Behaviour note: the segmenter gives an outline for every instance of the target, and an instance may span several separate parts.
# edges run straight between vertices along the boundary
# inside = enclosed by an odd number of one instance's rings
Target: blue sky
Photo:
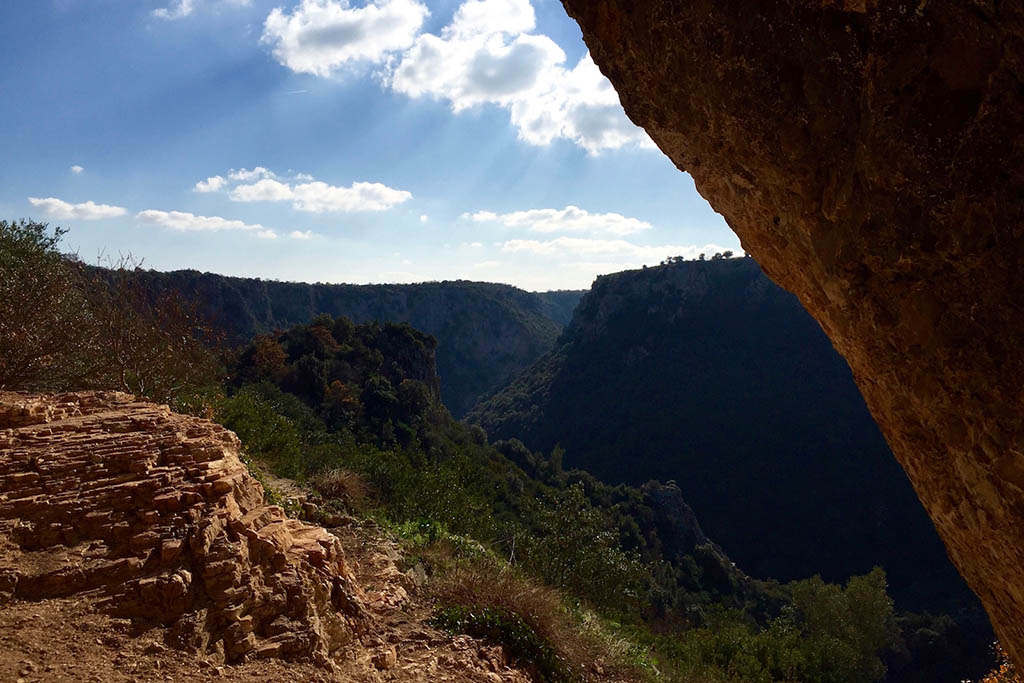
[[[99,254],[131,253],[155,270],[187,268],[244,276],[323,282],[408,282],[461,278],[505,282],[533,290],[587,287],[596,275],[660,261],[664,256],[740,248],[737,239],[679,171],[625,118],[614,92],[590,60],[578,28],[554,0],[70,0],[8,0],[0,11],[0,158],[0,217],[29,217],[70,228],[66,246],[90,262]]]

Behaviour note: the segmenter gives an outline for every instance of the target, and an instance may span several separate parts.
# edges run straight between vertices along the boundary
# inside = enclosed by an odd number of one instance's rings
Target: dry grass
[[[651,680],[651,675],[629,660],[635,654],[632,643],[608,634],[594,615],[574,613],[567,608],[559,592],[525,577],[512,568],[493,561],[457,562],[447,570],[436,575],[430,586],[433,596],[439,605],[455,605],[504,611],[517,615],[567,663],[575,677],[589,681],[638,681]]]
[[[352,512],[363,512],[375,507],[378,503],[372,489],[362,476],[352,471],[341,469],[334,469],[316,475],[310,482],[313,488],[326,500],[341,506]]]

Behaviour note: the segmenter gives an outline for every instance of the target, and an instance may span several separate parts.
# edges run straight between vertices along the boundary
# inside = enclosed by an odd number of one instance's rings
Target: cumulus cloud
[[[388,76],[392,88],[413,97],[428,96],[448,101],[454,112],[488,103],[506,108],[520,138],[531,144],[546,145],[558,138],[569,139],[593,153],[630,144],[652,145],[645,132],[632,124],[624,114],[616,92],[587,53],[573,68],[566,68],[566,54],[550,37],[533,33],[536,18],[530,0],[467,0],[439,35],[421,34],[410,48],[404,51]]]
[[[532,232],[544,233],[571,232],[601,233],[620,236],[641,232],[652,228],[650,223],[616,213],[591,213],[572,204],[562,209],[535,209],[498,215],[492,212],[480,211],[467,216],[472,220],[478,222],[498,222],[509,228],[525,228]]]
[[[696,258],[700,253],[711,254],[725,251],[729,248],[712,244],[702,245],[638,245],[625,240],[612,240],[568,237],[563,236],[549,240],[530,240],[516,239],[503,242],[500,246],[502,252],[512,254],[522,254],[533,256],[587,261],[588,268],[596,263],[613,263],[617,266],[628,267],[637,267],[643,264],[654,264],[670,256],[682,256],[687,259]]]
[[[412,44],[429,12],[426,6],[415,0],[375,0],[362,7],[351,7],[349,0],[304,0],[290,13],[276,7],[266,19],[262,41],[272,46],[273,56],[283,65],[296,72],[326,76],[352,63],[381,63],[389,53],[406,48]]]
[[[556,139],[568,139],[593,153],[626,145],[653,146],[646,133],[628,120],[609,81],[601,74],[588,53],[574,65],[569,65],[564,51],[548,36],[534,32],[537,20],[530,0],[467,0],[458,7],[450,23],[437,34],[419,32],[429,11],[417,0],[375,0],[364,7],[352,8],[347,0],[305,0],[289,14],[279,8],[272,11],[265,23],[263,41],[273,46],[273,54],[280,63],[297,72],[328,76],[356,62],[379,65],[381,80],[395,91],[414,98],[429,97],[448,102],[454,112],[488,104],[505,108],[522,141],[544,146]]]
[[[246,231],[255,233],[258,237],[266,239],[273,239],[277,237],[276,233],[259,224],[247,224],[241,221],[228,219],[216,216],[201,216],[186,212],[176,211],[145,210],[138,213],[135,217],[140,221],[182,232]]]
[[[97,220],[118,217],[126,214],[126,208],[96,203],[91,200],[83,203],[73,204],[54,197],[44,198],[29,197],[28,201],[34,206],[42,210],[46,215],[60,219]]]
[[[82,166],[77,164],[70,167],[70,171],[74,174],[78,175],[84,172],[84,167],[82,167]]]
[[[209,193],[221,190],[225,185],[227,181],[224,177],[217,175],[208,178],[204,181],[198,181],[192,190],[199,193]]]
[[[242,202],[265,201],[278,201],[292,199],[294,194],[290,185],[271,178],[265,178],[254,183],[238,185],[232,189],[229,195],[232,200]]]
[[[369,182],[354,182],[349,186],[336,186],[317,180],[306,174],[296,174],[290,177],[282,177],[263,167],[252,169],[231,170],[225,179],[220,176],[214,176],[196,184],[196,191],[213,191],[226,190],[230,199],[237,202],[274,202],[289,201],[296,210],[315,213],[335,212],[386,211],[413,198],[410,192],[389,187],[381,183]],[[216,186],[212,190],[200,189],[200,186]]]
[[[302,240],[309,240],[313,238],[314,234],[312,231],[300,231],[296,230],[289,233],[289,237],[293,239]]]

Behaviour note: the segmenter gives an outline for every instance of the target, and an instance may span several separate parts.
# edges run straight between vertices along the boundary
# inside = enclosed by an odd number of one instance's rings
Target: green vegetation
[[[912,652],[909,635],[925,639],[940,622],[895,620],[882,571],[850,580],[845,589],[814,579],[783,585],[752,580],[734,567],[722,550],[706,538],[675,483],[608,486],[584,471],[563,469],[563,451],[533,452],[514,439],[490,443],[484,430],[455,421],[440,402],[434,338],[404,324],[352,323],[349,319],[318,316],[309,324],[257,338],[222,362],[223,388],[213,389],[218,364],[205,345],[209,332],[195,312],[172,297],[141,287],[133,269],[96,271],[57,253],[61,232],[39,223],[0,223],[0,388],[122,388],[218,419],[242,437],[245,459],[259,478],[264,471],[305,481],[319,491],[328,513],[354,512],[376,516],[406,543],[409,559],[427,573],[438,625],[497,641],[542,681],[582,680],[600,670],[626,680],[830,682],[880,680],[890,654]]]
[[[0,389],[63,390],[85,388],[120,389],[161,402],[183,402],[196,386],[207,386],[216,381],[216,364],[205,344],[213,339],[193,308],[168,293],[154,298],[134,284],[130,260],[121,261],[99,278],[97,271],[57,251],[64,230],[25,220],[0,222]]]
[[[454,633],[463,633],[479,638],[483,638],[504,646],[517,664],[533,669],[540,681],[554,683],[572,680],[571,672],[551,645],[541,637],[518,613],[486,607],[469,607],[460,605],[439,608],[433,620],[434,625]]]
[[[230,365],[228,394],[214,405],[216,417],[240,436],[250,455],[281,475],[305,480],[348,501],[358,498],[405,540],[412,556],[431,572],[438,607],[436,623],[503,643],[543,680],[573,680],[597,659],[634,677],[659,676],[665,680],[814,681],[878,681],[886,670],[879,657],[899,640],[880,570],[841,589],[814,579],[785,586],[754,581],[743,575],[702,532],[674,486],[608,487],[582,471],[563,471],[558,450],[547,456],[531,452],[514,440],[490,444],[482,430],[454,421],[438,402],[432,359],[434,340],[406,325],[362,324],[321,316],[310,324],[253,340]]]
[[[403,285],[306,284],[231,277],[193,271],[160,272],[141,271],[133,273],[137,286],[154,296],[171,294],[197,303],[200,312],[223,332],[231,344],[246,344],[256,335],[307,323],[320,313],[346,317],[359,322],[379,321],[406,322],[438,339],[437,358],[443,402],[457,418],[465,414],[481,396],[498,388],[552,347],[583,293],[579,291],[527,292],[507,285],[464,281],[432,282]]]
[[[907,651],[891,655],[890,668],[901,671],[902,680],[948,680],[977,676],[988,663],[988,644],[993,638],[980,604],[951,564],[931,522],[869,414],[844,360],[796,299],[769,281],[751,258],[730,259],[722,257],[686,262],[674,257],[659,266],[600,277],[579,304],[557,347],[467,416],[495,439],[518,438],[531,450],[564,449],[565,468],[582,468],[606,482],[639,485],[650,479],[677,479],[683,497],[698,513],[707,534],[727,549],[739,566],[753,575],[795,580],[819,572],[826,581],[839,582],[877,566],[885,567],[898,608],[933,613],[903,616]],[[936,664],[909,671],[910,660]]]

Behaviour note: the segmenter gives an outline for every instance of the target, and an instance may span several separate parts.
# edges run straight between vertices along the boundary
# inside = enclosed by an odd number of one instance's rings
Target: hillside
[[[711,535],[724,545],[738,563],[753,575],[791,579],[819,573],[831,581],[881,565],[887,570],[893,594],[902,608],[954,610],[977,603],[948,560],[932,525],[866,409],[848,367],[796,299],[770,282],[751,258],[679,263],[600,277],[581,303],[556,348],[469,415],[494,438],[518,437],[530,448],[549,451],[558,444],[565,449],[565,466],[584,468],[608,483],[640,484],[649,479],[675,480]]]
[[[438,339],[437,358],[442,400],[455,416],[463,416],[482,395],[495,389],[553,347],[562,327],[568,322],[582,291],[527,292],[507,285],[462,281],[435,282],[406,285],[337,285],[294,283],[231,277],[189,270],[170,272],[136,271],[135,276],[145,282],[145,289],[156,295],[170,290],[199,303],[200,310],[235,343],[243,343],[255,335],[306,323],[319,313],[346,317],[358,322],[373,320],[408,323]]]

